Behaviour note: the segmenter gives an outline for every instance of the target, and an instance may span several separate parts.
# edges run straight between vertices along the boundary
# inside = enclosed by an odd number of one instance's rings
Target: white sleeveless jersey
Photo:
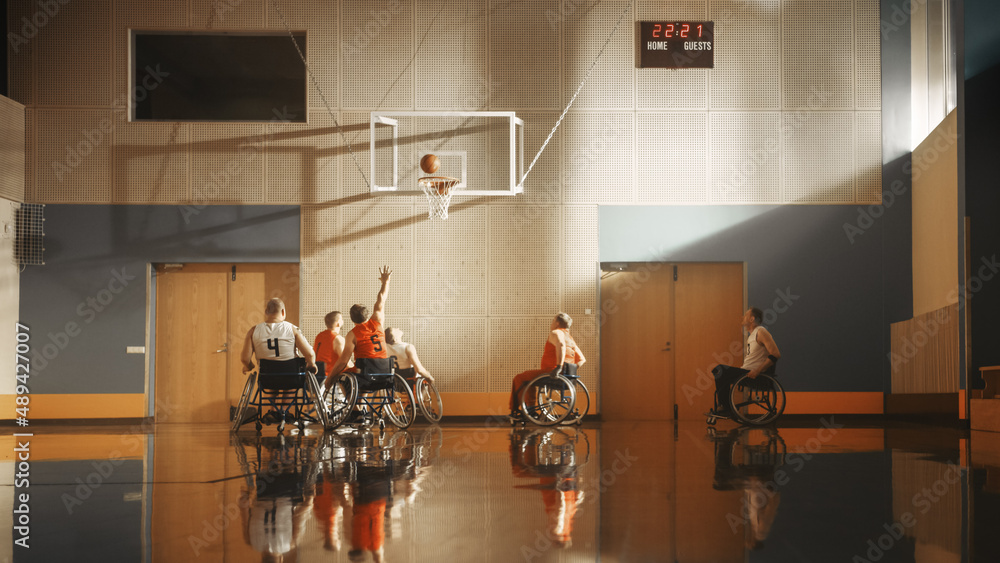
[[[767,358],[769,354],[765,346],[757,342],[757,333],[764,327],[758,326],[748,335],[746,346],[746,354],[742,369],[753,370],[761,366]]]
[[[250,541],[251,546],[258,552],[268,551],[275,554],[284,554],[290,552],[294,546],[293,541],[294,504],[290,498],[277,498],[275,499],[261,499],[255,500],[250,508],[250,515],[248,524]]]
[[[409,344],[404,342],[398,342],[394,344],[385,343],[388,346],[387,355],[396,357],[396,364],[399,369],[407,369],[413,367],[406,354],[406,350]]]
[[[258,360],[288,360],[296,358],[295,335],[298,328],[286,321],[278,323],[260,323],[254,328],[252,339],[255,354]]]

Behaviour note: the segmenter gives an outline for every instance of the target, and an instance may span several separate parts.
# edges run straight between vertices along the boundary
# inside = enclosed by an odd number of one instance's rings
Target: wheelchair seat
[[[348,421],[352,413],[357,413],[363,426],[368,426],[377,422],[381,430],[385,426],[385,418],[400,428],[408,428],[416,417],[416,404],[412,390],[405,380],[396,370],[396,362],[394,357],[386,358],[359,358],[356,363],[360,373],[344,372],[339,375],[324,399],[326,405],[328,421],[327,428],[334,428]]]
[[[305,358],[296,358],[289,360],[260,360],[258,369],[249,374],[234,416],[232,430],[237,432],[243,424],[256,418],[255,425],[259,433],[264,423],[265,409],[276,414],[279,433],[283,432],[286,422],[293,421],[297,423],[300,429],[304,429],[306,422],[320,422],[326,424],[325,410],[321,408],[318,386],[324,373],[321,368],[315,376],[307,372]],[[251,413],[250,408],[256,409]]]

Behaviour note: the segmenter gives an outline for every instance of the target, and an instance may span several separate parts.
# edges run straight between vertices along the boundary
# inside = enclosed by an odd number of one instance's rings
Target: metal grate
[[[44,243],[44,219],[43,214],[44,204],[22,204],[16,213],[16,224],[15,255],[19,265],[43,265]]]

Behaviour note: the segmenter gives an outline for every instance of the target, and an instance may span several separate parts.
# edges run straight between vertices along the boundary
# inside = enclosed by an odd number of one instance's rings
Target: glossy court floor
[[[615,562],[1000,562],[1000,435],[913,425],[866,424],[833,418],[763,429],[739,428],[724,420],[713,430],[700,421],[585,424],[582,428],[514,428],[501,421],[470,424],[415,425],[408,430],[320,432],[313,428],[280,436],[269,426],[259,438],[251,427],[234,437],[224,425],[33,426],[30,436],[12,436],[25,429],[3,428],[2,519],[11,533],[0,560],[136,562],[351,561],[422,562],[608,561]]]

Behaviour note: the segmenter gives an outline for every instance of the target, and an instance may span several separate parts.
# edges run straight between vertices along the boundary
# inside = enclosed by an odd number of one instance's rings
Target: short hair
[[[365,322],[368,320],[369,314],[367,307],[360,304],[356,304],[351,307],[350,312],[350,317],[352,321],[356,324],[360,324]]]
[[[761,325],[763,321],[763,314],[762,310],[756,307],[750,307],[751,313],[755,320],[758,325]]]
[[[332,328],[335,323],[337,318],[342,317],[342,313],[338,311],[334,311],[327,314],[324,318],[325,325],[328,329]]]
[[[570,328],[573,322],[572,318],[566,313],[560,312],[554,317],[561,328]]]
[[[270,316],[278,314],[281,310],[285,308],[285,304],[283,302],[280,298],[271,298],[267,303],[265,307],[265,314]]]
[[[384,335],[385,333],[385,339],[388,344],[397,344],[397,334],[401,335],[401,331],[397,328],[393,327],[385,328]]]

